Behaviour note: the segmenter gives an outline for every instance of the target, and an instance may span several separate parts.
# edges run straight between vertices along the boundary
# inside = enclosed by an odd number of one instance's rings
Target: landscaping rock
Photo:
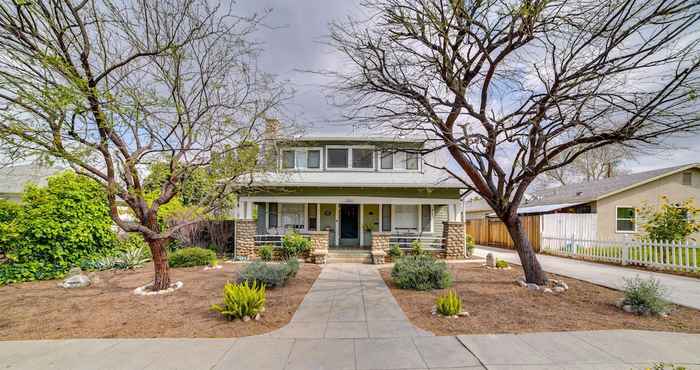
[[[542,288],[538,285],[533,283],[527,283],[527,288],[531,291],[540,291],[541,289]]]
[[[625,305],[622,307],[623,311],[630,313],[635,313],[635,311],[631,305]]]
[[[254,319],[255,321],[259,321],[261,318],[261,316],[259,312],[258,315],[257,313]]]
[[[525,281],[517,280],[517,284],[522,287],[527,287],[528,284]]]
[[[488,253],[486,256],[486,266],[488,267],[495,268],[496,266],[496,260],[493,254],[492,253]]]
[[[248,316],[245,316],[241,319],[245,322],[247,322],[251,320],[252,319]]]
[[[617,300],[616,300],[615,304],[618,308],[622,309],[625,304],[625,298],[621,298]]]
[[[157,291],[153,291],[149,288],[154,284],[152,283],[136,288],[133,292],[137,295],[145,296],[156,295],[167,294],[173,292],[178,289],[180,289],[183,285],[182,281],[178,281],[170,285],[168,289]]]
[[[553,293],[552,289],[548,288],[544,288],[543,291],[543,293]]]
[[[80,288],[89,286],[91,282],[87,276],[83,275],[74,275],[66,278],[60,286],[70,289],[75,288]]]
[[[458,316],[463,317],[468,317],[470,316],[469,312],[465,311],[461,311],[463,312],[458,313]]]
[[[551,289],[553,290],[553,291],[557,293],[562,293],[566,291],[567,290],[562,287],[558,286],[555,287]]]
[[[558,282],[557,282],[556,286],[559,286],[565,289],[566,290],[570,289],[569,288],[568,284],[564,283],[566,282],[560,281]]]

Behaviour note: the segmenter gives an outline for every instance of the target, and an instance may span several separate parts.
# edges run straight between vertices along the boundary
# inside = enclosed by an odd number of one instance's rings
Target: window
[[[280,205],[281,211],[281,225],[286,229],[304,229],[304,217],[305,217],[304,213],[305,204],[290,204],[284,203]]]
[[[268,227],[271,228],[275,228],[278,226],[277,221],[277,217],[278,213],[277,211],[278,207],[278,203],[269,203],[268,208]]]
[[[329,148],[327,151],[327,164],[328,168],[348,168],[348,149],[344,148]]]
[[[394,221],[396,230],[406,232],[418,232],[418,207],[415,205],[394,205],[394,209],[395,219]]]
[[[352,168],[374,168],[373,161],[373,149],[353,148],[352,151]]]
[[[393,169],[393,153],[391,152],[385,151],[381,153],[381,169]]]
[[[417,170],[418,168],[418,153],[406,153],[405,169],[409,170]]]
[[[316,231],[317,229],[316,224],[317,226],[317,204],[308,204],[308,229],[311,231]]]
[[[432,230],[432,217],[431,206],[429,205],[422,205],[421,208],[421,231],[426,232],[431,232]]]
[[[284,152],[283,150],[282,164],[282,168],[285,169],[291,169],[295,168],[295,152],[292,150],[285,150]]]
[[[636,232],[635,220],[636,216],[635,212],[635,208],[631,207],[617,207],[616,212],[616,232]]]
[[[320,163],[321,151],[319,150],[310,150],[308,151],[307,152],[307,168],[314,169],[319,169],[320,167]]]
[[[692,186],[692,172],[683,172],[682,175],[682,185]]]
[[[392,227],[391,224],[391,205],[389,204],[383,204],[382,207],[382,231],[390,232]]]

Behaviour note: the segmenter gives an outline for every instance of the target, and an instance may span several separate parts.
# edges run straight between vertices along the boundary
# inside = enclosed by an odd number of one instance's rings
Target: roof
[[[562,204],[576,205],[601,199],[644,184],[672,174],[694,168],[700,168],[700,163],[689,164],[630,174],[612,177],[590,182],[579,183],[548,189],[542,190],[533,194],[536,199],[523,204],[521,208],[541,205]]]
[[[388,135],[380,136],[376,135],[368,136],[358,136],[354,135],[336,136],[312,135],[314,136],[302,136],[278,139],[278,141],[287,142],[335,142],[339,141],[354,142],[386,142],[409,143],[423,143],[427,141],[425,138],[389,136]]]
[[[17,166],[0,167],[0,193],[11,194],[18,194],[23,192],[25,187],[29,183],[33,183],[44,187],[47,183],[47,178],[52,175],[63,170],[63,168],[53,167],[45,167],[34,165],[15,165]]]

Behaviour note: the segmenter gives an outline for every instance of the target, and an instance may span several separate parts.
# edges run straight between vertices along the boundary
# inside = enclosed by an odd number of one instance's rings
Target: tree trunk
[[[170,286],[169,266],[168,262],[167,249],[168,239],[158,239],[154,240],[148,240],[154,266],[154,272],[155,274],[152,289],[155,291],[163,290],[169,288]]]
[[[532,283],[542,285],[546,284],[547,278],[538,261],[533,248],[522,226],[522,223],[519,217],[516,216],[512,218],[503,220],[517,250],[525,275],[526,280],[528,283]]]

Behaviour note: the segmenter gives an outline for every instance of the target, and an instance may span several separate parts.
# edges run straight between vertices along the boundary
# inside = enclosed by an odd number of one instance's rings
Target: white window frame
[[[420,222],[421,230],[419,230],[419,233],[426,233],[430,234],[434,233],[434,223],[435,225],[434,218],[434,206],[433,204],[429,204],[430,208],[430,227],[429,231],[423,231],[422,228],[422,207],[427,204],[422,204],[420,205],[419,206],[419,218]]]
[[[314,172],[318,172],[323,171],[324,167],[324,147],[286,147],[280,149],[279,154],[279,163],[278,168],[283,171],[293,171]],[[320,151],[320,156],[319,160],[320,162],[318,168],[298,168],[297,163],[296,156],[298,151],[303,151],[307,158],[307,166],[308,164],[308,152],[313,150]],[[283,168],[284,160],[283,156],[285,151],[290,151],[294,152],[294,168]]]
[[[402,172],[419,173],[422,171],[423,157],[421,153],[414,153],[418,156],[417,160],[418,164],[417,169],[406,169],[406,155],[407,151],[400,149],[396,149],[394,150],[379,150],[377,155],[378,159],[377,171],[384,172]],[[381,158],[382,152],[392,152],[393,169],[385,169],[381,168]]]
[[[632,234],[637,233],[638,227],[638,217],[636,207],[622,205],[624,206],[616,206],[615,209],[615,232],[621,234]],[[634,229],[633,231],[625,230],[619,230],[618,227],[618,220],[629,220],[631,219],[625,218],[618,218],[618,209],[621,208],[632,208],[634,211],[634,217],[632,220],[634,225]]]
[[[325,147],[326,155],[327,157],[329,149],[347,149],[347,160],[348,166],[343,168],[334,168],[328,167],[328,161],[325,162],[325,166],[324,168],[328,171],[346,171],[350,170],[354,171],[371,172],[376,171],[377,166],[377,162],[376,147],[369,145],[328,145]],[[357,167],[353,167],[353,161],[352,163],[353,153],[353,149],[367,149],[372,151],[372,167],[368,168]]]

